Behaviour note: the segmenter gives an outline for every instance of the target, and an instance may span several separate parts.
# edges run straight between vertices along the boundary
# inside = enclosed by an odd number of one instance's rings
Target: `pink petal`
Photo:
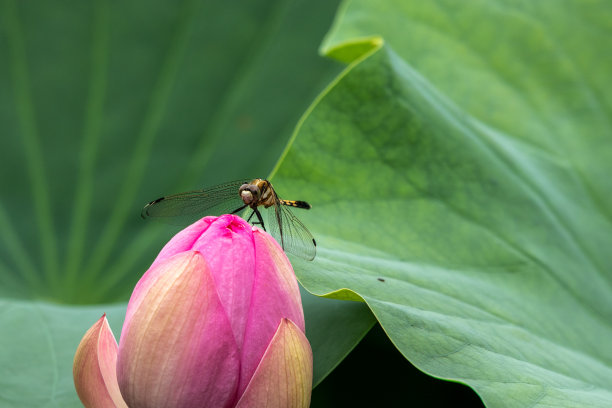
[[[256,273],[251,302],[251,306],[242,353],[242,363],[239,390],[239,396],[246,387],[278,327],[278,322],[285,317],[293,321],[303,332],[305,327],[304,318],[299,289],[292,267],[280,245],[268,234],[255,227],[253,233],[256,253],[255,266]]]
[[[162,250],[151,267],[174,255],[183,251],[194,250],[201,252],[207,262],[216,285],[218,294],[230,321],[238,349],[242,349],[243,339],[248,317],[255,267],[254,261],[255,255],[252,230],[250,225],[240,217],[232,215],[223,215],[219,217],[206,217],[188,227],[174,236]],[[148,277],[142,277],[146,281]]]
[[[116,376],[117,344],[105,314],[85,333],[78,347],[74,358],[73,369],[73,375],[77,394],[85,407],[127,407],[121,396]]]
[[[158,263],[167,259],[181,252],[182,252],[194,249],[194,244],[207,229],[210,225],[218,217],[206,217],[199,220],[182,230],[173,237],[162,249],[151,266],[152,267]]]
[[[312,385],[313,367],[312,351],[307,339],[299,327],[287,319],[283,319],[244,393],[235,407],[240,408],[262,407],[273,408],[309,407],[310,403]]]
[[[144,282],[139,282],[130,301],[120,340],[117,365],[117,377],[122,394],[130,407],[225,407],[234,400],[238,375],[239,357],[230,324],[221,304],[210,272],[202,255],[196,251],[186,251],[158,263],[147,272]]]
[[[230,321],[239,350],[243,348],[244,335],[251,305],[251,299],[255,269],[255,246],[253,240],[253,233],[251,225],[238,216],[232,215],[222,215],[214,220],[203,234],[194,243],[193,248],[201,252],[207,261],[221,301]]]

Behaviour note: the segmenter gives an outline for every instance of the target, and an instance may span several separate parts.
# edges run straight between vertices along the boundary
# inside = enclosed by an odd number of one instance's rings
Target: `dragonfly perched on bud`
[[[316,242],[312,235],[300,220],[291,212],[290,207],[305,209],[310,209],[311,205],[304,201],[286,200],[280,199],[269,180],[257,178],[250,181],[238,180],[199,190],[180,193],[159,198],[149,203],[142,209],[141,216],[145,218],[156,218],[172,223],[185,225],[194,222],[205,215],[239,214],[251,212],[246,220],[254,225],[260,225],[265,231],[267,224],[270,233],[280,244],[285,251],[307,260],[313,260],[316,254]],[[267,209],[267,223],[264,222],[260,209]],[[251,221],[255,216],[256,220]]]

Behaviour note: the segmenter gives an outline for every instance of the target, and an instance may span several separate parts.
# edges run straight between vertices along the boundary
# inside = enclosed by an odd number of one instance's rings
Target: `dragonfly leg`
[[[247,221],[249,223],[254,213],[257,217],[258,221],[251,224],[256,225],[258,224],[261,225],[262,228],[265,232],[266,230],[266,229],[262,218],[260,213],[256,207],[255,209],[254,207],[253,212]]]
[[[248,205],[246,204],[242,206],[235,210],[230,213],[233,214],[234,214],[241,211],[242,210]]]

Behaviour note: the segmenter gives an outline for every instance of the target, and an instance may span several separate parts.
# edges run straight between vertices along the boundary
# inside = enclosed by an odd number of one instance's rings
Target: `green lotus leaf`
[[[490,407],[558,406],[563,407],[612,407],[612,175],[612,87],[611,83],[612,7],[606,1],[525,2],[517,1],[345,1],[323,45],[323,52],[349,65],[307,112],[273,179],[277,187],[292,196],[308,197],[314,208],[302,217],[319,242],[316,261],[299,265],[299,279],[309,291],[332,298],[365,300],[393,343],[409,361],[430,375],[469,384]]]

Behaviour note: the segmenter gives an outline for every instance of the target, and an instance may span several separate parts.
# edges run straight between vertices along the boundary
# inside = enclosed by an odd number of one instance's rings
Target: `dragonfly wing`
[[[288,207],[281,205],[279,202],[268,211],[268,224],[270,233],[279,243],[284,250],[309,261],[313,260],[316,254],[316,243],[312,235],[304,225],[291,211]]]
[[[201,190],[186,192],[163,197],[153,201],[145,206],[142,210],[141,215],[144,218],[151,218],[167,222],[172,224],[183,225],[194,222],[206,215],[219,215],[227,213],[231,213],[241,207],[243,203],[238,193],[239,188],[244,183],[244,179],[219,185]]]

